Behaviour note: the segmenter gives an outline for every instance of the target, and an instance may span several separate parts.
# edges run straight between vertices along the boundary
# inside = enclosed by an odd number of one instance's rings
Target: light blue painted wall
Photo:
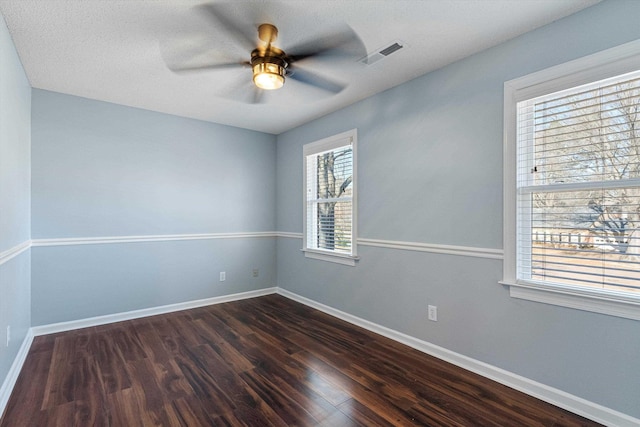
[[[277,230],[302,233],[302,145],[353,128],[358,128],[358,216],[359,237],[365,238],[502,249],[502,168],[503,84],[507,80],[640,38],[640,1],[606,1],[591,8],[412,81],[278,136],[277,162]],[[640,418],[640,322],[510,298],[507,289],[497,283],[502,273],[502,262],[496,260],[404,251],[360,246],[358,252],[361,258],[356,268],[307,259],[300,253],[302,239],[282,238],[278,239],[278,286],[338,309],[633,416]],[[438,323],[427,321],[427,304],[438,305]]]
[[[252,232],[275,231],[275,136],[262,133],[34,89],[32,104],[32,233],[34,239]],[[38,247],[33,249],[32,270],[32,300],[33,326],[85,318],[275,286],[275,237],[198,241],[184,241],[62,247]],[[227,281],[219,283],[219,271],[227,272]],[[259,268],[259,277],[252,278],[252,268]]]
[[[3,19],[0,19],[0,153],[0,252],[7,250],[29,239],[30,235],[29,227],[30,205],[30,115],[31,89]]]
[[[239,239],[200,240],[44,247],[32,248],[33,267],[32,286],[32,322],[34,326],[81,319],[215,297],[276,286],[275,262],[276,244],[275,238],[249,238]],[[219,282],[219,271],[226,271],[226,281]],[[259,271],[259,276],[254,278],[251,271],[256,267]]]
[[[5,252],[30,239],[30,113],[31,89],[3,19],[0,14],[0,253]],[[30,326],[30,253],[27,251],[0,264],[0,387],[4,382]],[[7,326],[11,326],[11,340],[7,348],[6,344]]]
[[[275,226],[275,137],[267,134],[35,89],[33,93],[32,235],[34,239],[49,238],[266,231],[273,231]]]

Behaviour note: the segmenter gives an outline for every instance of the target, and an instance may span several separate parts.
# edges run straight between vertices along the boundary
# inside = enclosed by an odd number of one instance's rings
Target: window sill
[[[359,257],[350,255],[340,254],[331,253],[322,251],[318,251],[307,249],[301,249],[307,259],[308,258],[331,262],[349,266],[354,266],[359,259]]]
[[[640,320],[640,297],[635,297],[619,292],[604,292],[596,290],[586,290],[568,286],[541,284],[534,282],[519,282],[513,283],[501,281],[500,283],[510,287],[510,297],[544,303],[619,317],[636,320]]]

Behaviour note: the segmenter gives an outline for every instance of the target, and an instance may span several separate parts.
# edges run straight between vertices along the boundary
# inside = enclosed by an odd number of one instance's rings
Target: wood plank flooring
[[[0,427],[79,426],[326,426],[331,427],[354,426],[593,426],[597,424],[494,382],[280,296],[262,297],[35,338],[4,415]]]

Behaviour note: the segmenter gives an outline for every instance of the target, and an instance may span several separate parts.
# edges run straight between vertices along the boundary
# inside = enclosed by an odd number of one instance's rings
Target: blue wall
[[[0,16],[0,386],[4,383],[6,377],[30,326],[30,254],[28,250],[22,252],[15,256],[10,256],[11,253],[16,254],[21,245],[30,242],[30,115],[31,89],[3,19]],[[11,340],[7,348],[6,344],[7,325],[11,327]]]
[[[640,38],[640,1],[607,1],[572,16],[431,73],[278,136],[277,169],[277,211],[278,231],[302,233],[302,145],[356,127],[358,131],[358,215],[359,238],[493,249],[502,249],[502,197],[503,87],[504,81]],[[282,288],[343,311],[639,418],[640,412],[640,322],[510,298],[508,289],[498,284],[502,274],[502,260],[421,252],[358,245],[361,259],[355,268],[305,258],[300,252],[302,238],[281,238],[278,242],[278,284]],[[438,305],[438,323],[427,321],[427,304]]]
[[[275,228],[275,136],[262,133],[34,89],[32,103],[32,234],[36,246],[32,251],[32,325],[39,325],[147,308],[276,286],[275,237],[258,237],[204,240],[190,240],[80,245],[73,239],[70,246],[38,246],[40,239],[188,235],[192,234],[273,232]],[[227,281],[219,282],[219,271],[226,271]],[[259,268],[259,277],[252,277],[253,268]]]

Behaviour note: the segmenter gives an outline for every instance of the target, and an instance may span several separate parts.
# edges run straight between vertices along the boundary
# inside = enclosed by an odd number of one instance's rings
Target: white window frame
[[[530,281],[518,279],[516,270],[517,260],[517,194],[516,188],[517,180],[517,103],[529,99],[634,71],[640,69],[640,41],[635,41],[506,82],[504,86],[504,114],[503,179],[504,249],[503,280],[499,283],[509,286],[511,297],[632,319],[640,320],[640,298],[621,292],[583,288]]]
[[[315,259],[337,263],[350,266],[355,266],[356,261],[359,259],[357,255],[357,144],[357,129],[353,129],[348,131],[304,145],[303,150],[303,250],[305,257]],[[352,190],[351,205],[352,209],[351,216],[352,220],[351,233],[351,253],[347,254],[343,253],[309,247],[307,228],[308,215],[307,208],[307,188],[308,184],[307,157],[316,154],[342,147],[350,144],[352,148],[352,173],[353,175],[351,185]]]

